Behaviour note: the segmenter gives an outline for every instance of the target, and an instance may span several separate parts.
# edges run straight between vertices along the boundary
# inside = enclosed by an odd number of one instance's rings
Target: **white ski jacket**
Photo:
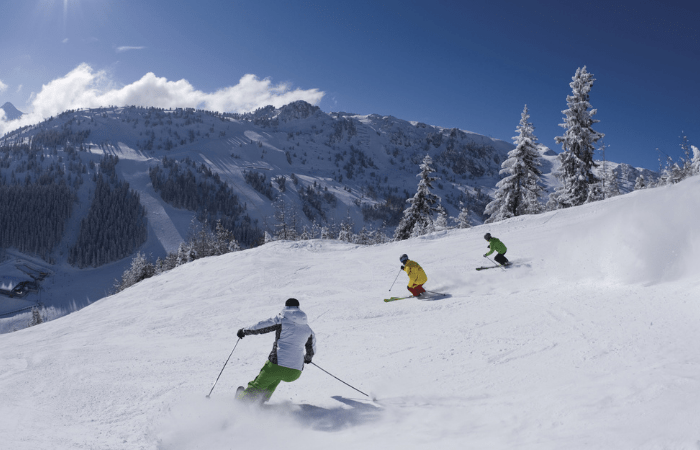
[[[307,315],[297,307],[285,306],[283,310],[275,317],[260,322],[250,327],[244,328],[245,335],[256,334],[262,334],[275,331],[276,336],[272,351],[268,358],[270,362],[277,365],[298,370],[303,370],[305,354],[312,358],[316,351],[315,334],[307,323]]]

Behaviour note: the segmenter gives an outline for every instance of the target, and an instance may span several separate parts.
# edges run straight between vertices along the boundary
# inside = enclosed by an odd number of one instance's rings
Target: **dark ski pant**
[[[256,378],[252,381],[248,383],[248,387],[237,395],[237,399],[264,402],[268,401],[281,381],[290,382],[297,380],[303,371],[280,366],[267,360]]]
[[[509,262],[507,258],[502,254],[498,253],[494,258],[499,264],[503,265],[508,263]]]
[[[407,287],[408,290],[415,296],[417,296],[424,292],[426,292],[424,288],[422,286],[424,285],[420,284],[422,285],[416,285],[412,287]]]

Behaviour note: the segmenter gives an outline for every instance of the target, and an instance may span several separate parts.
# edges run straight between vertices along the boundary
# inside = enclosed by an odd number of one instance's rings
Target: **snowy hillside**
[[[317,237],[322,225],[336,233],[342,224],[359,234],[363,228],[391,235],[416,188],[420,162],[427,153],[433,158],[438,178],[434,188],[449,216],[456,219],[462,204],[469,209],[472,225],[483,224],[483,211],[499,178],[501,164],[514,145],[466,131],[409,122],[389,116],[327,113],[303,101],[277,108],[269,107],[247,114],[221,114],[189,109],[109,108],[69,111],[37,125],[19,129],[0,138],[0,185],[18,187],[6,195],[16,200],[1,211],[6,220],[14,223],[9,241],[7,254],[0,254],[0,284],[12,285],[29,280],[21,267],[48,273],[39,290],[28,293],[23,299],[0,297],[0,316],[40,303],[65,308],[80,307],[105,296],[139,250],[153,261],[175,251],[191,232],[192,219],[222,220],[245,249],[261,243],[264,232],[275,234],[283,211],[288,226]],[[541,145],[546,186],[551,191],[559,184],[551,172],[559,164],[554,152]],[[137,195],[144,211],[130,218],[130,227],[121,225],[130,214]],[[61,205],[65,212],[44,218],[48,212],[35,204]],[[42,201],[28,193],[27,185],[43,189]],[[99,228],[111,228],[111,239],[97,239]],[[119,196],[125,181],[136,194]],[[100,205],[93,207],[97,192],[106,192]],[[36,243],[34,236],[49,236],[48,242]],[[633,180],[636,169],[630,168],[624,175]],[[57,196],[54,191],[60,186],[66,193]],[[109,182],[96,182],[104,175]],[[34,226],[24,224],[36,218]]]
[[[100,301],[66,317],[0,337],[0,432],[4,447],[15,449],[224,449],[233,448],[346,449],[427,448],[550,449],[692,449],[700,440],[700,327],[700,279],[695,261],[700,250],[700,176],[676,184],[538,216],[522,216],[491,225],[443,232],[401,242],[366,247],[325,240],[274,242],[254,249],[195,261]],[[210,399],[205,398],[237,340],[236,330],[278,313],[287,297],[297,297],[319,339],[315,364],[377,399],[376,403],[310,365],[296,383],[282,383],[268,405],[259,409],[235,403],[234,389],[255,377],[272,347],[273,335],[249,336],[238,343]],[[406,276],[398,271],[402,252],[419,262],[429,275],[426,289],[449,292],[452,297],[438,301],[406,300],[384,304],[383,297],[405,292]],[[506,243],[514,268],[474,271],[485,262],[483,234],[488,231]]]

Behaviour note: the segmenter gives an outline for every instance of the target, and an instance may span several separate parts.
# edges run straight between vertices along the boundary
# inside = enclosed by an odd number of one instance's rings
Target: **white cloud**
[[[147,48],[143,46],[121,46],[116,48],[116,52],[119,53],[132,50],[141,50]]]
[[[0,80],[0,93],[4,92],[8,87],[7,85]]]
[[[20,84],[17,89],[17,93],[20,93],[23,87],[23,86],[24,85]]]
[[[247,112],[269,105],[279,107],[294,101],[303,100],[316,106],[326,93],[317,89],[294,89],[287,83],[273,84],[269,78],[261,79],[251,74],[244,75],[237,84],[209,93],[195,89],[187,80],[170,81],[149,72],[139,80],[118,88],[105,71],[94,71],[88,64],[81,64],[63,77],[51,81],[43,86],[39,93],[32,93],[30,100],[30,111],[19,119],[11,122],[0,122],[0,136],[6,132],[19,127],[36,123],[69,109],[102,107],[111,105],[122,106],[130,105],[167,108],[182,107],[198,108],[222,112]]]
[[[62,40],[62,43],[65,44],[70,40],[67,38],[66,38]]]

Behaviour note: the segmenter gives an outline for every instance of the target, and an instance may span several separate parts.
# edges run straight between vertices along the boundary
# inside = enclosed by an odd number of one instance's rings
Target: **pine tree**
[[[216,224],[216,229],[214,237],[213,250],[213,255],[222,255],[231,252],[240,250],[240,246],[236,240],[233,233],[222,225],[221,220],[218,220]]]
[[[155,264],[155,275],[159,275],[173,269],[173,268],[177,267],[178,263],[178,253],[172,252],[167,254],[167,256],[163,259],[158,258]]]
[[[132,260],[130,267],[123,273],[121,281],[115,284],[115,292],[120,292],[129,287],[143,280],[144,279],[152,277],[155,273],[155,266],[147,261],[144,254],[139,251]]]
[[[276,230],[275,235],[275,239],[284,240],[289,239],[290,232],[288,223],[287,210],[283,197],[280,196],[278,200],[273,203],[275,210],[274,216],[277,222],[274,226]]]
[[[645,178],[643,174],[640,174],[635,181],[634,190],[641,190],[647,188],[647,183]]]
[[[403,217],[396,229],[394,235],[394,240],[403,240],[413,236],[421,235],[429,232],[433,225],[432,216],[433,212],[437,212],[437,204],[439,204],[440,198],[429,190],[433,188],[432,183],[437,178],[430,176],[435,170],[432,166],[432,158],[427,154],[420,165],[421,173],[417,175],[420,179],[416,193],[413,198],[406,200],[411,205],[403,212]],[[414,228],[418,229],[414,233]]]
[[[338,240],[345,242],[353,242],[354,223],[353,222],[348,209],[347,216],[343,221],[340,226],[340,230],[338,234]]]
[[[197,259],[196,251],[195,252],[191,243],[182,242],[178,248],[177,257],[177,267],[182,265],[193,261]]]
[[[594,80],[593,75],[587,72],[585,66],[578,69],[570,84],[573,95],[567,96],[568,109],[564,111],[564,123],[559,125],[567,130],[564,135],[556,137],[555,141],[562,144],[563,152],[559,155],[562,165],[555,175],[562,183],[561,187],[551,194],[547,209],[555,209],[581,205],[590,199],[599,197],[596,193],[589,195],[589,190],[600,188],[593,186],[599,181],[593,173],[593,169],[596,165],[593,159],[595,149],[594,144],[605,135],[592,130],[592,125],[600,121],[593,119],[598,110],[588,108],[592,107],[589,102],[590,93]]]
[[[603,173],[603,190],[604,198],[609,198],[621,195],[621,194],[617,177],[613,169],[606,170],[605,169]]]
[[[440,204],[438,207],[437,218],[434,225],[435,230],[438,231],[445,230],[449,228],[448,222],[448,218],[446,209]]]
[[[689,143],[687,136],[683,136],[682,141],[680,145],[684,155],[685,156],[681,158],[683,162],[681,167],[683,179],[693,175],[693,152],[692,147]]]
[[[533,134],[534,128],[532,124],[528,122],[529,116],[527,105],[525,105],[519,126],[515,128],[519,134],[513,138],[516,148],[508,153],[508,157],[502,164],[500,174],[507,176],[497,183],[497,189],[494,195],[494,200],[487,205],[484,213],[490,216],[485,223],[490,223],[521,215],[538,213],[542,211],[542,206],[539,201],[544,192],[540,179],[542,174],[539,168],[541,165],[540,158],[536,145],[537,138]]]
[[[691,166],[692,168],[692,173],[693,175],[700,174],[700,149],[697,148],[699,147],[692,146],[691,147],[693,151],[693,157]]]
[[[40,309],[36,307],[32,307],[31,311],[32,313],[32,320],[28,325],[29,327],[37,325],[42,323],[45,321],[42,316],[41,313]]]
[[[467,207],[460,201],[460,212],[457,218],[453,219],[456,223],[458,228],[463,229],[472,227],[469,221],[469,211]]]

